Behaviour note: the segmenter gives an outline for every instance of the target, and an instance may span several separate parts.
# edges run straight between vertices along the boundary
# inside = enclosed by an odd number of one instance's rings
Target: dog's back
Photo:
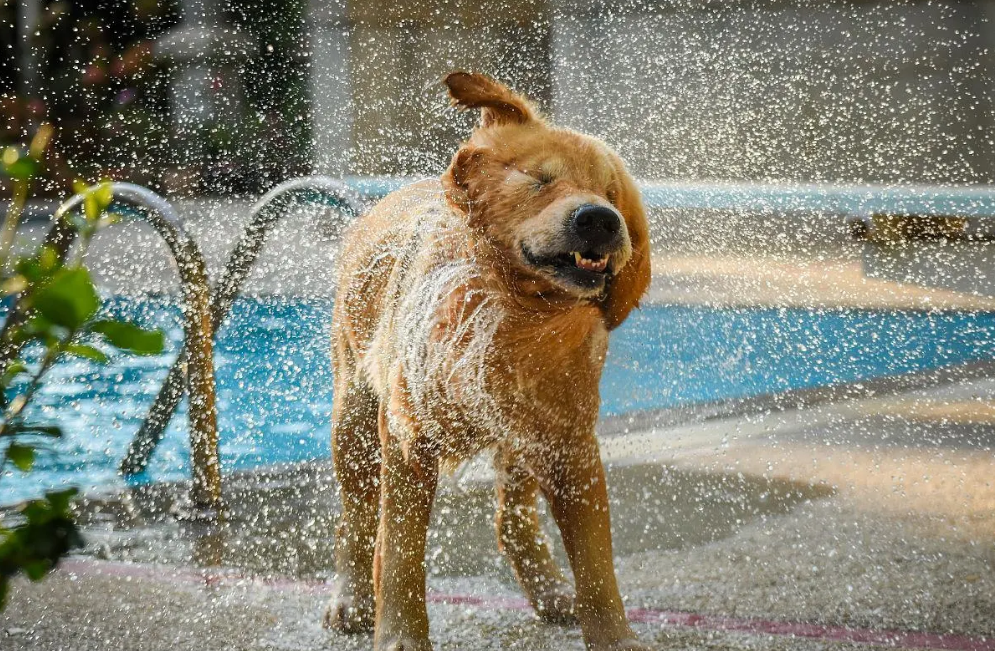
[[[397,306],[406,289],[405,280],[410,275],[428,229],[434,226],[433,221],[444,220],[446,208],[438,181],[428,180],[401,189],[389,195],[353,224],[345,235],[340,255],[339,276],[333,320],[333,335],[337,345],[345,346],[364,370],[365,378],[380,396],[384,396],[387,379],[383,374],[395,360],[394,352],[389,344]],[[367,358],[370,366],[362,365]]]
[[[494,397],[494,366],[488,358],[495,352],[495,335],[506,314],[500,291],[494,291],[493,270],[479,259],[481,252],[466,225],[446,202],[439,181],[424,181],[397,191],[373,208],[351,228],[345,239],[333,326],[338,372],[350,375],[353,382],[364,383],[382,400],[394,401],[392,413],[408,413],[415,422],[404,430],[422,437],[448,461],[457,462],[493,443],[508,426]]]

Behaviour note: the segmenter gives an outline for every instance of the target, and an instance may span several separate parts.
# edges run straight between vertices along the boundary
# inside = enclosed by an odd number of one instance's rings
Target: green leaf
[[[19,343],[23,343],[32,340],[39,340],[47,347],[58,345],[62,330],[42,315],[35,313],[20,327],[13,330],[11,337],[12,340]]]
[[[60,269],[50,282],[44,286],[34,298],[34,304],[40,314],[53,323],[74,331],[95,314],[100,304],[99,297],[88,272],[85,268]]]
[[[4,171],[12,178],[20,180],[28,180],[37,174],[39,167],[38,162],[28,156],[23,156],[13,147],[8,147],[4,152],[2,158]]]
[[[21,573],[33,580],[38,580],[58,565],[60,561],[73,549],[82,547],[85,543],[75,522],[70,503],[73,496],[78,493],[74,488],[69,490],[48,492],[43,499],[30,500],[17,508],[23,519],[15,526],[9,529],[0,528],[0,598],[4,597],[9,578]]]
[[[35,451],[32,446],[16,443],[11,443],[6,450],[6,458],[10,460],[18,469],[24,472],[30,471],[35,461]]]
[[[37,256],[41,269],[46,272],[51,272],[63,264],[58,252],[54,246],[46,244],[42,246]]]
[[[13,437],[27,435],[31,435],[44,436],[54,438],[60,438],[62,435],[61,429],[57,426],[53,425],[44,425],[33,423],[29,423],[19,420],[14,420],[4,425],[2,435],[6,437]]]
[[[94,186],[93,191],[94,194],[102,211],[111,205],[114,199],[113,191],[111,182],[105,180]]]
[[[39,261],[36,257],[22,257],[17,260],[15,264],[15,269],[17,273],[23,276],[29,281],[36,282],[42,278],[43,269]]]
[[[91,327],[92,331],[102,334],[108,342],[118,348],[142,355],[158,354],[164,349],[164,337],[161,331],[146,330],[131,323],[109,320],[101,320],[93,323]]]
[[[15,162],[22,154],[16,146],[11,145],[5,148],[0,155],[0,162],[5,168]]]
[[[109,181],[104,181],[88,187],[80,181],[74,182],[74,188],[77,193],[83,195],[83,204],[86,220],[92,224],[96,224],[99,220],[102,214],[109,206],[113,201],[113,190]]]
[[[102,351],[91,345],[85,344],[70,344],[65,348],[65,352],[76,356],[86,358],[101,364],[107,363],[109,359]]]
[[[83,202],[85,215],[87,220],[92,222],[98,220],[100,215],[101,211],[97,198],[92,192],[87,192]]]
[[[19,360],[14,360],[9,363],[2,376],[0,376],[0,387],[5,388],[9,387],[16,377],[27,372],[27,367],[23,361]]]
[[[30,560],[23,565],[24,572],[31,581],[38,581],[44,577],[53,567],[53,563],[47,559],[40,559],[36,560]]]
[[[60,514],[68,514],[71,501],[80,491],[76,488],[68,488],[63,490],[53,491],[47,491],[45,495],[53,510]]]

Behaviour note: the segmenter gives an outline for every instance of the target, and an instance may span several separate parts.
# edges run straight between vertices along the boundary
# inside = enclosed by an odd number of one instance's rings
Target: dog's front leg
[[[576,591],[575,607],[587,648],[596,651],[649,650],[638,642],[627,621],[614,573],[609,507],[604,471],[597,442],[592,433],[577,440],[575,435],[530,455],[530,463],[539,479],[561,533],[575,579]]]
[[[495,456],[497,502],[496,525],[499,548],[508,559],[535,612],[545,621],[564,624],[575,623],[573,590],[553,558],[539,522],[536,498],[539,491],[539,483],[509,444],[499,449]]]
[[[380,449],[378,434],[378,397],[362,384],[352,382],[345,365],[340,363],[337,367],[332,439],[333,459],[341,497],[342,511],[335,542],[337,587],[325,613],[324,626],[348,633],[355,633],[373,630],[375,614],[375,601],[372,576],[373,570],[374,542],[378,526],[379,478],[381,474]]]
[[[379,419],[383,458],[381,488],[381,518],[377,536],[374,576],[376,599],[376,617],[374,647],[376,651],[430,651],[429,629],[425,598],[425,551],[427,530],[438,477],[438,461],[427,454],[410,451],[406,458],[399,442],[403,433],[393,431],[385,407],[381,405]]]

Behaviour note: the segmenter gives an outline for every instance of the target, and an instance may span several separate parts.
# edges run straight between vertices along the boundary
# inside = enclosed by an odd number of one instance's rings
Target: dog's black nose
[[[586,204],[579,207],[574,213],[572,219],[572,227],[575,234],[586,243],[592,247],[597,247],[605,245],[613,241],[618,235],[621,228],[621,222],[617,213],[612,209],[602,206],[590,204]]]

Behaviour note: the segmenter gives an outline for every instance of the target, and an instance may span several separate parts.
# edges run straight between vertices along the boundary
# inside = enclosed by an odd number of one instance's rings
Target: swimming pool
[[[779,309],[729,309],[677,306],[649,306],[636,312],[613,337],[602,383],[603,416],[854,381],[995,356],[995,313]],[[328,332],[332,305],[329,300],[239,299],[220,333],[216,347],[219,423],[224,471],[325,457],[330,454],[331,375]],[[182,336],[178,307],[166,301],[113,299],[108,310],[165,330],[168,336],[167,352],[155,357],[116,356],[108,366],[75,359],[55,367],[39,399],[39,417],[53,419],[57,413],[67,435],[52,454],[42,454],[30,476],[13,471],[0,480],[0,504],[38,495],[45,488],[76,484],[84,490],[118,484],[117,467],[172,362]],[[182,406],[146,472],[132,481],[171,480],[190,476],[185,410]]]

